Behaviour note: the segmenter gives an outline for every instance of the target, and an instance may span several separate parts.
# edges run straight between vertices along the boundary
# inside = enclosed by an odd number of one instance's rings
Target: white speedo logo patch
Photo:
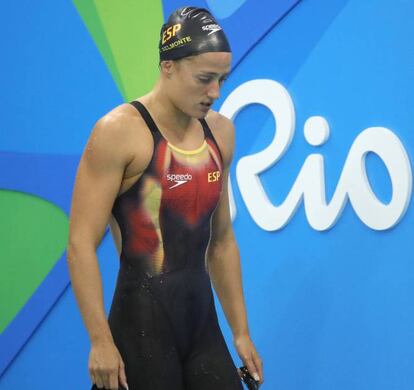
[[[175,182],[169,189],[171,189],[177,187],[186,183],[192,180],[192,175],[188,173],[184,174],[167,174],[166,177],[168,181]]]
[[[202,26],[202,30],[205,31],[211,31],[206,35],[210,35],[216,32],[221,30],[222,28],[217,24],[210,24],[208,25]]]

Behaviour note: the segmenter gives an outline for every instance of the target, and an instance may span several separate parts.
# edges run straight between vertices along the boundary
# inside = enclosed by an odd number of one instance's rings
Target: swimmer
[[[231,49],[223,30],[208,10],[194,7],[184,7],[173,12],[161,29],[159,46],[160,72],[158,81],[148,94],[114,108],[96,122],[80,160],[72,198],[68,251],[68,263],[72,285],[91,343],[88,367],[94,389],[165,390],[242,390],[240,375],[232,359],[218,323],[212,287],[216,292],[232,332],[234,345],[241,360],[253,377],[263,384],[262,362],[250,337],[242,286],[239,252],[230,220],[228,189],[228,174],[234,148],[234,128],[231,121],[210,108],[219,95],[220,87],[230,71]],[[108,318],[104,310],[101,278],[96,252],[108,223],[120,258],[119,272]]]

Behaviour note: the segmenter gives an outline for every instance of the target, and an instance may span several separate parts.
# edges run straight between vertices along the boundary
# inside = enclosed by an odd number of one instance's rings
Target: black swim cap
[[[183,7],[173,12],[169,17],[167,21],[161,28],[159,45],[160,61],[167,60],[174,60],[197,54],[208,52],[231,52],[229,43],[222,29],[208,10],[203,8],[191,7]]]

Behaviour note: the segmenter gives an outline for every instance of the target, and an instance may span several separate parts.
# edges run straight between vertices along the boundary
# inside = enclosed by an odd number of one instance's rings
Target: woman
[[[68,260],[72,284],[92,344],[88,365],[94,388],[117,389],[121,386],[132,390],[225,389],[242,389],[239,375],[230,355],[218,324],[210,281],[216,291],[232,331],[235,348],[252,375],[263,383],[262,363],[250,338],[242,289],[239,255],[230,220],[227,188],[228,172],[234,145],[234,128],[230,121],[209,108],[218,97],[221,84],[230,70],[231,51],[223,31],[207,10],[193,7],[184,7],[171,14],[160,35],[160,77],[152,91],[136,100],[116,107],[96,123],[80,161],[73,194],[68,252]],[[108,222],[120,256],[120,268],[108,321],[104,312],[101,281],[96,251]]]

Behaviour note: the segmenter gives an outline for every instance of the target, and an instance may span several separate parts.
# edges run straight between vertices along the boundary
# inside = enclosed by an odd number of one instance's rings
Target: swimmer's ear
[[[174,61],[172,60],[165,60],[160,62],[160,68],[162,73],[168,78],[172,75],[174,67]]]

